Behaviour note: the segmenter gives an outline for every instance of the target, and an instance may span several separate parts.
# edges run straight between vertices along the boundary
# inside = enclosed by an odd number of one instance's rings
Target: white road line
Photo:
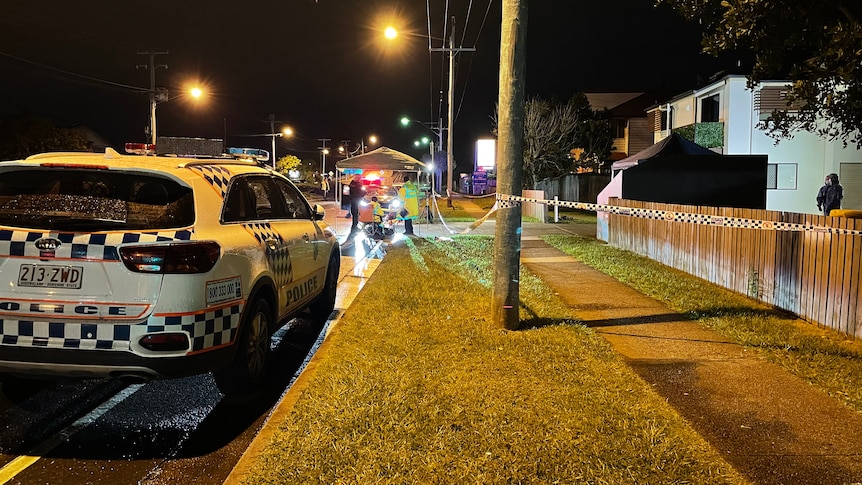
[[[44,455],[65,442],[76,433],[94,422],[111,409],[141,388],[145,384],[134,384],[125,388],[87,414],[54,435],[48,438],[31,449],[29,453],[15,458],[0,469],[0,485],[5,484],[27,468],[35,463]]]

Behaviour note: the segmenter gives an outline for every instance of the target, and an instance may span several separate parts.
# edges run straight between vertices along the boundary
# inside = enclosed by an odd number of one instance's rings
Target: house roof
[[[426,165],[420,161],[404,153],[385,147],[381,147],[370,152],[338,161],[336,164],[337,169],[341,170],[347,168],[356,168],[364,170],[381,170],[404,171],[412,171],[416,172],[424,170]]]
[[[584,93],[592,109],[595,110],[609,109],[610,110],[642,95],[644,93],[638,92],[625,92],[623,93]]]
[[[647,109],[668,98],[672,93],[668,91],[652,91],[648,92],[614,93],[584,93],[590,103],[590,107],[594,110],[609,109],[612,118],[645,118]]]
[[[612,170],[623,170],[643,163],[650,159],[668,155],[715,155],[717,153],[688,140],[675,132],[668,137],[653,145],[635,154],[613,163]]]

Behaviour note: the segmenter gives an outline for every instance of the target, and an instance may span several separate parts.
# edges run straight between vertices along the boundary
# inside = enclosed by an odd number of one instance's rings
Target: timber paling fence
[[[612,199],[610,205],[649,210],[681,212],[720,218],[738,218],[805,225],[805,230],[780,230],[746,227],[734,227],[629,216],[612,212],[608,214],[608,244],[628,250],[794,314],[803,319],[854,337],[862,337],[862,308],[858,305],[862,288],[862,220],[775,211],[664,204],[618,199]],[[855,231],[855,234],[841,234],[841,230]],[[823,228],[833,228],[838,231],[824,231]]]

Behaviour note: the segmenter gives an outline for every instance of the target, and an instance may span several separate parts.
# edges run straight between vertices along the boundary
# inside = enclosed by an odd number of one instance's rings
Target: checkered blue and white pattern
[[[98,234],[84,233],[35,232],[0,229],[0,257],[20,256],[25,257],[38,257],[43,255],[34,243],[40,238],[47,237],[58,239],[62,244],[54,252],[53,257],[77,259],[119,261],[119,256],[116,245],[132,243],[145,243],[180,240],[190,240],[193,233],[191,229],[176,231],[122,233],[102,233]]]
[[[282,236],[272,228],[270,223],[267,222],[263,223],[255,223],[243,224],[243,226],[248,232],[254,236],[258,243],[263,245],[269,265],[275,276],[276,282],[280,287],[292,281],[292,265],[289,251]],[[276,241],[276,247],[272,248],[266,241]]]
[[[495,199],[501,204],[500,208],[513,207],[519,202],[531,202],[545,204],[549,206],[556,206],[617,214],[636,217],[714,226],[783,231],[812,232],[861,236],[862,231],[805,224],[708,215],[650,209],[633,208],[578,202],[536,199],[498,193]]]
[[[1,319],[0,324],[0,345],[6,345],[28,347],[41,347],[63,349],[102,350],[113,350],[128,351],[130,347],[130,325],[124,325],[79,323],[70,323],[43,321]]]
[[[216,191],[220,196],[223,200],[227,191],[232,173],[224,167],[216,165],[191,165],[188,168],[196,172],[208,182]]]
[[[129,351],[132,334],[138,337],[146,333],[187,331],[191,340],[191,351],[199,351],[232,342],[235,338],[243,306],[238,303],[225,307],[182,316],[151,316],[145,323],[133,325],[105,323],[100,324],[0,319],[0,345],[63,349]]]
[[[146,329],[146,333],[159,332],[173,332],[184,331],[188,333],[192,342],[192,351],[199,351],[231,342],[235,339],[240,320],[243,304],[234,304],[229,306],[213,310],[209,310],[198,313],[179,316],[161,316],[157,315],[150,317]]]

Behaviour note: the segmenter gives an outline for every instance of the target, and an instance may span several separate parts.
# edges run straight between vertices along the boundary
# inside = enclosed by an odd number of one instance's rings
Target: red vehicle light
[[[152,351],[176,351],[187,350],[189,347],[189,341],[188,336],[184,333],[159,333],[146,335],[140,338],[139,343],[143,348]]]
[[[126,267],[133,272],[163,274],[187,274],[204,273],[211,270],[220,256],[220,246],[214,241],[201,242],[137,246],[128,246],[120,248],[120,255]]]
[[[108,166],[104,165],[78,164],[66,163],[49,162],[40,164],[40,167],[61,168],[86,169],[103,170],[107,170],[110,168]]]

